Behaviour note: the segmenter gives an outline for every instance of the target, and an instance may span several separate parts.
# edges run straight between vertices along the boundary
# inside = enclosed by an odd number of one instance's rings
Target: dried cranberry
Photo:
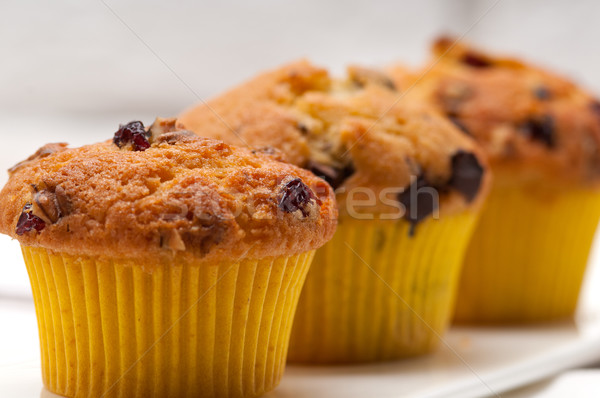
[[[45,228],[46,224],[42,219],[36,216],[32,212],[32,203],[27,203],[23,208],[16,227],[16,234],[20,236],[35,229],[38,232],[42,231]]]
[[[439,200],[438,191],[434,186],[430,184],[424,176],[421,175],[414,179],[411,183],[405,190],[398,195],[398,201],[404,205],[406,210],[404,218],[412,224],[409,232],[410,237],[414,235],[416,225],[427,217],[437,209],[439,205]],[[432,189],[435,193],[435,196],[432,192]]]
[[[279,208],[286,212],[291,213],[300,210],[303,216],[306,217],[309,215],[308,207],[311,200],[315,200],[315,202],[320,203],[320,202],[311,189],[305,184],[304,184],[300,178],[295,178],[284,185],[280,194],[279,200],[278,202]]]
[[[451,157],[452,175],[448,183],[448,186],[458,191],[470,202],[476,197],[479,190],[484,172],[483,168],[474,154],[460,150]]]
[[[343,167],[339,168],[316,162],[310,160],[306,167],[317,176],[324,179],[333,189],[336,189],[343,184],[345,180],[351,176],[356,171],[351,163]]]
[[[523,133],[531,139],[544,143],[547,147],[552,148],[555,146],[555,132],[554,119],[548,115],[542,116],[544,117],[530,119],[521,124],[520,128]]]
[[[149,135],[146,131],[142,122],[138,121],[133,121],[120,126],[114,136],[113,141],[120,149],[128,144],[132,144],[134,151],[144,151],[149,148],[150,148]]]
[[[487,59],[483,57],[478,54],[472,52],[468,52],[462,56],[462,63],[475,68],[486,68],[492,66],[492,63]]]

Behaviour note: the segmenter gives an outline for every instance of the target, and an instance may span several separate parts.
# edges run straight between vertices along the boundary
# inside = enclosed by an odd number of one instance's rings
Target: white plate
[[[268,394],[268,398],[295,398],[302,397],[321,398],[452,397],[469,397],[492,396],[554,375],[566,370],[600,361],[600,268],[598,259],[594,256],[582,298],[582,305],[575,322],[538,327],[482,328],[454,328],[446,335],[440,351],[427,357],[387,364],[345,367],[304,367],[290,366],[281,385],[275,392]],[[57,397],[47,392],[42,392],[36,323],[33,305],[28,302],[0,299],[0,398]],[[22,264],[4,264],[4,266],[22,266]]]

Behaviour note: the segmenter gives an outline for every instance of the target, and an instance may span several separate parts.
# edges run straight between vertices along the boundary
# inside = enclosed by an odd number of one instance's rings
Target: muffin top
[[[394,218],[404,217],[415,224],[430,215],[436,206],[424,195],[409,195],[411,190],[434,188],[439,194],[440,212],[456,212],[477,204],[484,195],[488,179],[485,160],[472,140],[429,105],[403,99],[388,76],[380,71],[350,66],[346,79],[333,79],[326,70],[315,66],[306,61],[299,61],[265,73],[210,101],[187,110],[177,119],[180,126],[201,135],[220,139],[233,144],[277,149],[292,163],[312,171],[327,180],[336,190],[341,216]]]
[[[510,183],[539,181],[543,182],[590,185],[600,183],[600,103],[589,94],[568,80],[546,71],[513,59],[494,56],[447,38],[441,38],[434,42],[432,63],[421,71],[411,71],[401,66],[392,68],[390,72],[395,82],[410,98],[425,99],[433,104],[453,121],[466,133],[479,141],[488,154],[497,179],[511,179]]]
[[[261,258],[292,255],[318,248],[331,238],[336,226],[337,210],[333,190],[322,180],[305,170],[277,160],[274,156],[228,145],[216,140],[198,137],[192,133],[175,129],[175,119],[158,119],[147,131],[140,122],[132,122],[119,128],[112,141],[71,149],[65,144],[49,144],[11,169],[9,181],[0,194],[0,232],[19,240],[22,245],[36,246],[77,255],[157,259],[171,255],[191,256],[212,262],[242,258]]]

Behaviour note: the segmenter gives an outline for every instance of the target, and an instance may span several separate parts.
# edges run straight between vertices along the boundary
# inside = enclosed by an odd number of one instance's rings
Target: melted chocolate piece
[[[355,171],[354,167],[351,163],[347,165],[342,168],[337,168],[324,164],[312,161],[309,161],[306,167],[308,169],[314,174],[319,177],[323,179],[335,190],[345,182]]]
[[[476,68],[486,68],[492,66],[491,62],[478,54],[471,52],[467,52],[462,56],[461,62],[469,66]]]
[[[416,225],[425,219],[437,209],[439,205],[438,201],[439,195],[432,195],[431,189],[437,191],[437,189],[431,185],[422,174],[415,179],[411,183],[405,190],[398,195],[398,201],[404,205],[406,210],[404,218],[412,224],[409,233],[410,237],[414,236]]]
[[[291,214],[299,209],[304,217],[309,217],[309,211],[308,207],[311,201],[314,200],[318,203],[320,202],[311,189],[305,184],[304,184],[300,178],[295,178],[284,185],[280,194],[278,204],[280,209]]]
[[[39,217],[33,214],[32,209],[32,203],[27,203],[23,208],[20,216],[17,223],[15,233],[20,236],[35,229],[38,232],[42,231],[46,227],[46,223]]]
[[[449,187],[461,193],[465,198],[469,202],[473,201],[479,191],[484,170],[474,154],[460,150],[451,157],[452,175],[448,183]]]
[[[114,134],[113,141],[120,149],[128,144],[132,144],[133,150],[136,151],[144,151],[151,146],[149,141],[150,133],[146,132],[143,123],[139,121],[133,121],[124,125],[120,125],[118,131]]]
[[[536,119],[530,119],[524,122],[520,127],[521,131],[528,137],[533,140],[544,143],[549,148],[553,148],[555,145],[555,132],[554,119],[550,115],[546,115]]]

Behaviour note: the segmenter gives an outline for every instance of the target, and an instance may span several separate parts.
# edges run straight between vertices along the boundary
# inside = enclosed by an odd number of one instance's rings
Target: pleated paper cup
[[[334,238],[317,252],[301,297],[291,337],[289,361],[303,363],[354,363],[393,360],[428,353],[438,346],[452,316],[458,279],[465,250],[477,217],[474,211],[437,219],[429,219],[418,225],[414,237],[409,234],[410,225],[407,221],[341,220]]]
[[[569,317],[574,314],[594,235],[600,214],[600,192],[582,189],[544,194],[530,192],[518,187],[497,186],[493,188],[484,208],[467,253],[457,304],[456,320],[460,322],[481,323],[512,323],[552,321]]]
[[[257,397],[277,386],[284,370],[290,332],[299,294],[313,256],[310,252],[286,258],[254,260],[245,259],[235,262],[209,265],[183,262],[164,263],[149,272],[135,262],[71,256],[52,252],[40,248],[22,247],[32,285],[38,320],[44,384],[49,391],[67,397]]]

